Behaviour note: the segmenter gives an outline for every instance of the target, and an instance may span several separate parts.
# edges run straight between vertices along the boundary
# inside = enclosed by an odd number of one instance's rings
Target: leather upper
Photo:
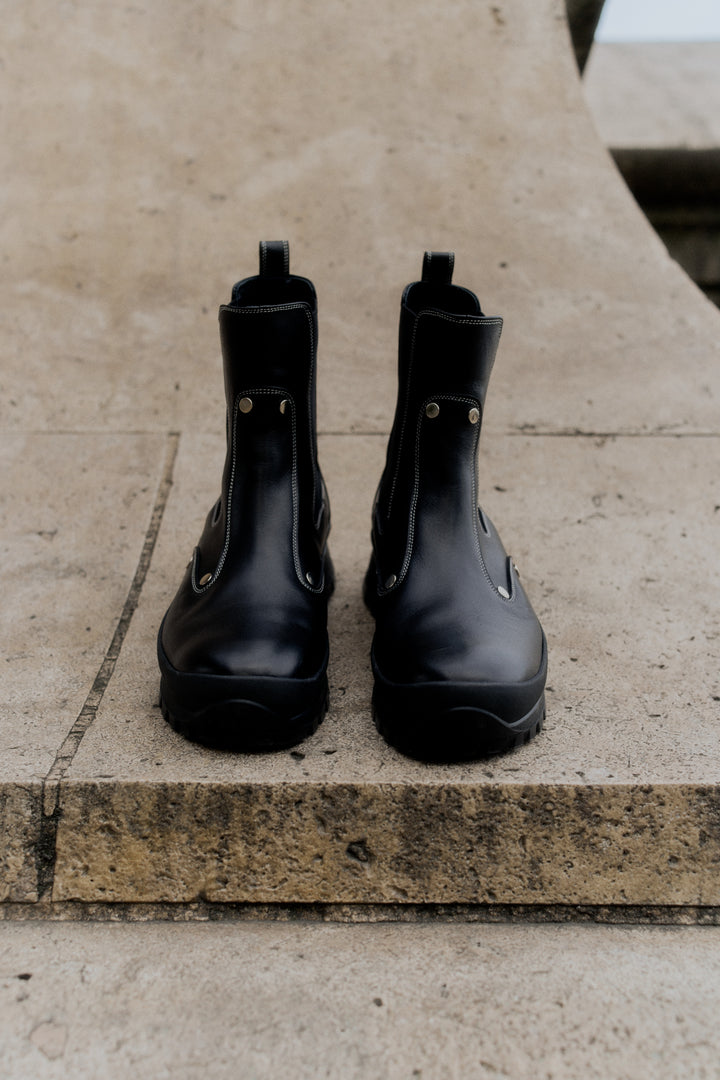
[[[313,676],[327,664],[327,599],[333,585],[326,543],[330,525],[328,499],[317,462],[315,430],[315,375],[317,328],[315,293],[310,281],[280,272],[243,280],[234,287],[232,302],[219,310],[227,405],[227,451],[220,498],[209,513],[194,555],[162,627],[162,646],[172,666],[180,672],[236,676],[263,675],[300,679]]]
[[[401,307],[398,402],[384,471],[373,510],[373,566],[368,579],[371,607],[377,619],[372,652],[377,670],[389,681],[405,684],[435,682],[516,684],[536,676],[543,661],[543,632],[493,525],[478,508],[476,484],[478,440],[488,384],[503,322],[483,315],[475,295],[441,280],[415,283],[406,289]]]

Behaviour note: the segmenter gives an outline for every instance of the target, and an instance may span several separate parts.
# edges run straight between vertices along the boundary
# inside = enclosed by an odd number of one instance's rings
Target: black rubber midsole
[[[544,636],[540,669],[531,679],[518,683],[497,683],[441,681],[398,684],[385,678],[372,655],[374,677],[373,706],[375,724],[384,738],[399,749],[413,756],[443,760],[465,759],[498,753],[527,741],[541,729],[545,714],[544,691],[547,673],[547,647]]]
[[[473,760],[501,753],[530,741],[542,728],[545,717],[545,702],[543,694],[529,712],[513,725],[504,724],[497,716],[475,708],[454,708],[442,714],[414,714],[404,715],[381,713],[375,705],[374,718],[376,726],[385,740],[407,755],[423,760],[445,762]]]
[[[328,706],[327,656],[319,672],[310,678],[298,679],[251,675],[231,676],[180,672],[172,666],[164,652],[159,633],[158,638],[158,661],[161,673],[160,697],[164,716],[173,727],[190,739],[212,745],[219,745],[241,749],[278,749],[294,745],[316,730]]]
[[[477,681],[431,681],[412,683],[396,683],[386,678],[380,670],[373,653],[371,655],[375,684],[374,696],[375,706],[384,713],[396,712],[400,714],[438,716],[456,708],[474,708],[493,715],[505,726],[512,727],[525,723],[530,727],[529,715],[543,694],[547,675],[547,646],[543,635],[541,663],[537,673],[531,678],[517,683],[493,683]]]

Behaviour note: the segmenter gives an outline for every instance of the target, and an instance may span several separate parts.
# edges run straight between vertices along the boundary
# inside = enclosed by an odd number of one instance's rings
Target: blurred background
[[[605,0],[605,4],[568,0],[570,15],[575,7],[584,22],[573,34],[579,63],[584,72],[585,93],[599,132],[633,194],[672,255],[713,302],[720,305],[720,4],[715,0]]]

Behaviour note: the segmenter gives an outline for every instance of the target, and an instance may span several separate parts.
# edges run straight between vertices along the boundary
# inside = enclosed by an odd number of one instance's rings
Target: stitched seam
[[[412,371],[414,366],[416,339],[420,316],[416,316],[411,338],[411,343],[405,391],[403,397],[399,437],[395,465],[387,508],[386,519],[390,519],[401,464],[409,404]]]
[[[304,309],[309,318],[310,316],[307,303],[301,302],[288,302],[287,304],[283,304],[271,306],[267,305],[261,305],[249,306],[241,308],[231,305],[222,305],[222,310],[226,311],[238,316],[281,312],[292,310]]]
[[[421,428],[427,405],[432,401],[445,401],[462,402],[480,410],[482,420],[482,406],[478,400],[463,396],[442,394],[428,396],[421,405],[416,424],[416,434],[414,458],[414,479],[409,516],[408,535],[405,557],[396,581],[390,589],[378,590],[382,594],[387,594],[401,585],[407,575],[413,554],[416,516],[420,490],[420,442]],[[513,602],[516,598],[516,589],[512,591],[510,598],[502,597],[488,572],[481,550],[477,529],[477,454],[481,426],[478,422],[473,451],[472,499],[474,523],[473,536],[477,555],[484,575],[488,583],[499,598],[506,602]]]
[[[398,479],[407,423],[407,414],[409,403],[412,371],[414,364],[417,333],[420,320],[424,316],[430,316],[443,319],[457,325],[472,325],[503,326],[503,318],[489,318],[485,316],[478,316],[470,318],[456,317],[430,309],[419,313],[416,317],[411,339],[410,356],[408,367],[401,419],[395,468],[393,474],[385,519],[390,519]]]
[[[283,396],[289,401],[292,412],[291,419],[291,437],[292,447],[291,470],[292,536],[293,562],[298,580],[305,589],[314,593],[321,593],[324,587],[324,577],[318,586],[310,586],[302,572],[299,549],[299,487],[297,473],[297,433],[295,400],[285,389],[275,387],[259,388],[253,387],[238,392],[234,400],[233,411],[232,458],[226,513],[226,532],[224,546],[214,572],[210,580],[203,586],[197,585],[197,570],[199,547],[194,548],[191,575],[191,584],[195,594],[202,594],[213,586],[220,576],[230,548],[233,496],[237,462],[237,430],[239,401],[246,396]]]
[[[313,387],[315,378],[316,358],[316,345],[314,337],[312,314],[305,308],[310,340],[310,369],[307,389],[308,433],[312,478],[312,502],[313,514],[317,501],[317,463],[314,455],[313,432],[314,422],[313,399]]]
[[[324,572],[319,586],[311,586],[303,574],[300,558],[299,543],[299,488],[297,472],[297,434],[295,401],[290,397],[292,412],[292,456],[291,479],[292,507],[292,519],[293,523],[292,534],[293,558],[297,578],[302,586],[307,590],[313,593],[318,594],[322,592],[324,587]]]
[[[303,582],[300,564],[299,549],[298,524],[299,510],[298,511],[299,495],[297,476],[297,466],[296,411],[294,402],[291,398],[291,407],[292,411],[291,422],[292,450],[291,473],[292,532],[292,538],[293,558],[296,575],[301,582],[307,587],[307,582]]]
[[[413,552],[417,504],[419,499],[420,483],[420,430],[427,405],[432,401],[445,400],[462,401],[472,406],[479,407],[479,402],[474,399],[446,394],[428,396],[421,405],[416,422],[416,431],[414,457],[414,480],[410,506],[408,528],[408,536],[404,560],[395,584],[384,592],[390,592],[402,583],[409,568]]]
[[[254,387],[237,392],[233,404],[232,447],[231,460],[231,468],[226,509],[226,520],[225,541],[221,554],[211,578],[203,587],[197,583],[197,568],[199,553],[199,546],[194,548],[191,573],[191,584],[194,592],[199,595],[211,588],[220,576],[230,548],[233,495],[237,463],[237,438],[238,406],[241,398],[252,395],[279,395],[285,392],[277,388],[258,388]]]
[[[259,306],[240,309],[227,306],[223,309],[238,315],[251,314],[275,313],[291,310],[304,310],[307,320],[310,339],[310,368],[307,392],[309,449],[312,466],[312,506],[315,507],[317,500],[317,464],[313,449],[312,430],[313,426],[312,391],[315,375],[316,361],[316,349],[312,315],[307,304],[297,302],[272,307],[268,306]]]
[[[515,589],[512,590],[510,597],[505,597],[500,594],[497,587],[491,577],[489,573],[483,556],[478,533],[479,523],[478,513],[477,470],[477,456],[479,444],[480,430],[479,424],[475,441],[475,445],[473,455],[473,474],[472,479],[473,497],[472,501],[475,508],[474,513],[474,525],[473,534],[477,553],[484,575],[494,592],[505,602],[514,602],[516,595]]]
[[[428,309],[423,311],[417,316],[418,320],[423,316],[430,316],[435,318],[439,318],[457,325],[494,326],[498,325],[503,326],[503,319],[500,317],[491,317],[480,315],[468,317],[451,315],[438,310]]]

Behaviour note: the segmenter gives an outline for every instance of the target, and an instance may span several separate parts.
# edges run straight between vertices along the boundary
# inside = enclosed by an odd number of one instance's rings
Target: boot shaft
[[[230,303],[220,307],[219,317],[227,411],[227,447],[220,498],[210,513],[198,549],[193,585],[208,589],[228,563],[250,580],[260,576],[281,576],[287,551],[291,553],[298,581],[304,588],[319,592],[324,588],[324,552],[330,525],[327,495],[317,461],[315,399],[317,340],[317,307],[315,289],[309,280],[289,274],[288,245],[283,242],[260,243],[260,273],[235,284]]]
[[[305,501],[310,493],[310,512],[314,515],[319,512],[322,499],[322,484],[317,465],[316,420],[316,369],[318,330],[316,293],[313,284],[307,279],[290,274],[287,242],[260,242],[260,274],[240,281],[234,286],[230,304],[220,306],[219,320],[227,411],[228,452],[223,486],[230,482],[233,437],[240,433],[235,423],[238,411],[248,417],[262,397],[277,398],[273,406],[287,416],[294,436],[297,478]],[[251,456],[245,459],[246,468],[252,468]]]
[[[476,459],[479,435],[488,385],[502,329],[502,319],[485,317],[475,293],[451,284],[452,258],[451,253],[425,253],[422,281],[409,284],[403,294],[400,319],[397,405],[389,442],[385,469],[377,493],[373,516],[373,532],[380,591],[401,581],[407,569],[416,528],[429,525],[431,520],[447,534],[460,529],[473,535],[477,528]]]
[[[258,275],[244,279],[234,286],[230,303],[219,308],[219,320],[224,369],[226,399],[229,407],[245,390],[253,387],[274,385],[290,392],[298,406],[303,406],[310,428],[315,431],[315,372],[318,333],[316,292],[310,280],[289,273],[289,250],[287,242],[264,242],[260,243],[260,266]]]
[[[333,571],[326,544],[330,514],[316,455],[315,416],[315,378],[317,323],[315,290],[308,280],[290,275],[287,243],[265,242],[260,244],[260,274],[240,281],[219,313],[227,409],[227,452],[219,499],[211,510],[177,594],[169,607],[158,637],[162,711],[176,730],[209,745],[251,750],[277,749],[291,746],[315,730],[327,707],[327,603],[333,587]]]

